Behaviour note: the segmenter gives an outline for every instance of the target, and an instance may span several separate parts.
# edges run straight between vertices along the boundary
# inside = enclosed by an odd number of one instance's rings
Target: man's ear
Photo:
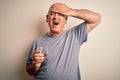
[[[48,22],[48,15],[46,15],[46,22]]]

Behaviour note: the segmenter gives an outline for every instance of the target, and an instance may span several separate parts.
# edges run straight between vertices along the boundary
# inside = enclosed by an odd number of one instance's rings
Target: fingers
[[[61,13],[65,10],[61,8],[52,8],[51,10],[52,12]]]
[[[32,63],[34,64],[38,63],[42,63],[47,57],[47,53],[45,56],[45,54],[41,54],[40,51],[41,50],[36,50],[33,55],[32,58]]]
[[[45,57],[33,57],[32,60],[33,63],[41,63],[47,58]]]
[[[59,13],[65,16],[66,17],[72,16],[71,15],[73,11],[73,9],[65,5],[61,5],[63,6],[57,6],[53,7],[50,9],[52,12]]]
[[[39,68],[40,67],[42,62],[47,58],[45,57],[39,57],[41,56],[37,57],[36,56],[32,58],[32,64],[33,64],[35,68]],[[40,54],[40,53],[39,52],[39,54]]]
[[[33,55],[33,57],[44,57],[44,54],[41,54],[40,51],[35,51]]]
[[[64,9],[63,6],[64,5],[56,5],[52,7],[51,6],[50,11],[55,12],[60,12]]]
[[[41,51],[40,50],[36,50],[35,52],[34,50],[34,53],[32,57],[32,63],[35,68],[39,68],[40,67],[42,62],[44,62],[47,58],[47,54],[41,54]]]

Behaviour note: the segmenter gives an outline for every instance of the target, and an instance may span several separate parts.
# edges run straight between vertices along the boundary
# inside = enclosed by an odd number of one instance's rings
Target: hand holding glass
[[[40,52],[45,55],[43,56],[46,57],[48,56],[48,48],[46,47],[40,47]]]

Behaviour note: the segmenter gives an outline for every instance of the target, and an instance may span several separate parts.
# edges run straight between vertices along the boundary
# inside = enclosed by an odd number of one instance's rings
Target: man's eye
[[[50,15],[55,15],[55,13],[51,12]]]

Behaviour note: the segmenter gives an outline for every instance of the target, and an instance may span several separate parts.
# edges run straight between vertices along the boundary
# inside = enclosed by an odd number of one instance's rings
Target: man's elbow
[[[26,65],[26,72],[31,76],[35,76],[35,72],[31,65],[29,64],[30,65]]]
[[[97,14],[97,20],[96,22],[98,25],[101,21],[102,15],[101,14]]]

